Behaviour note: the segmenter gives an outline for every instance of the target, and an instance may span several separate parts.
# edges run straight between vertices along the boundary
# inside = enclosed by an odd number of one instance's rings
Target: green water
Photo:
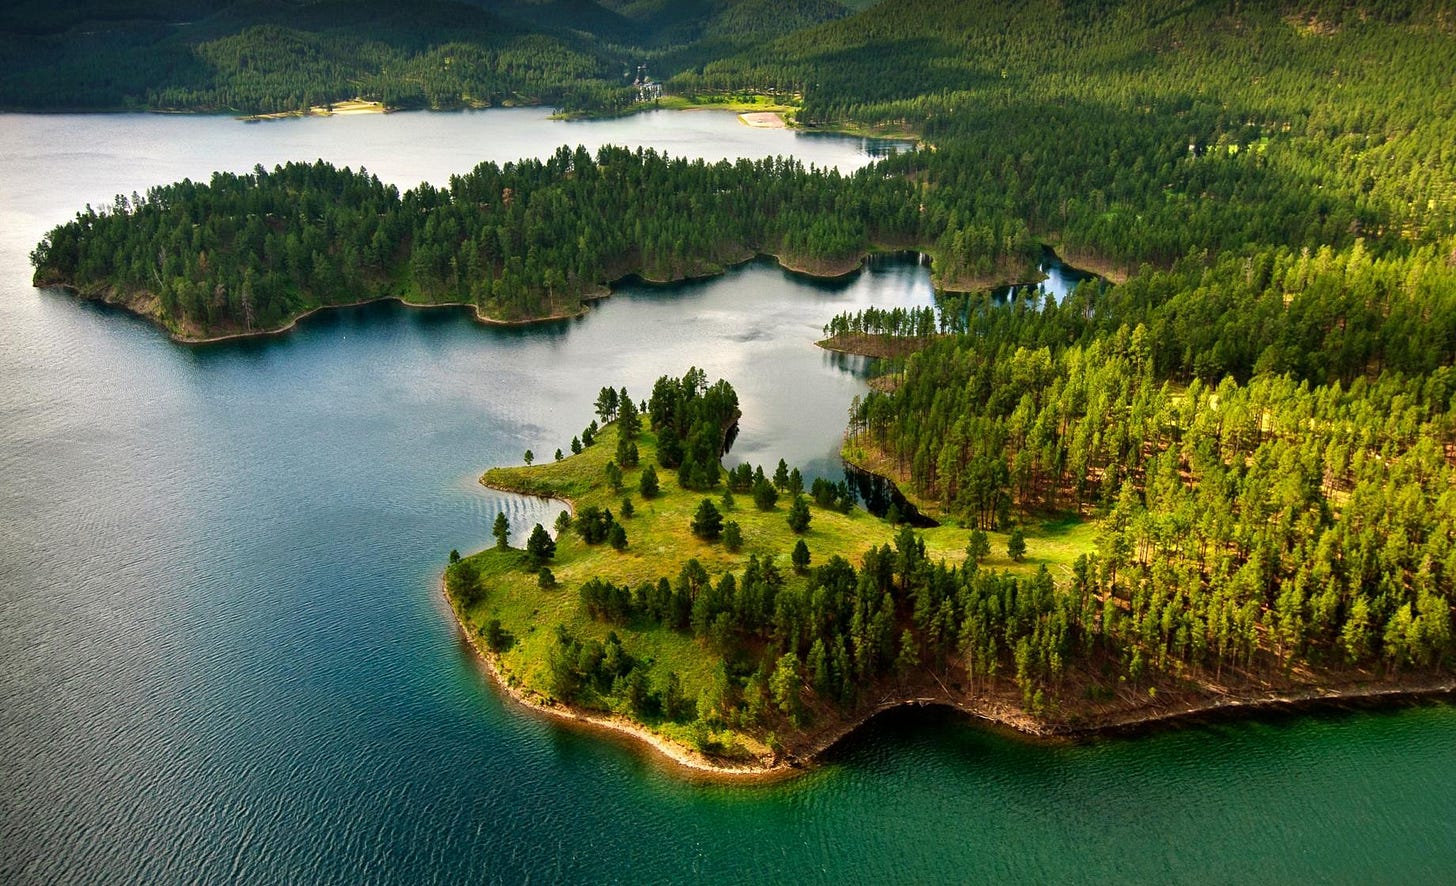
[[[548,505],[489,493],[473,482],[482,469],[560,446],[582,427],[602,383],[645,392],[654,377],[695,364],[734,381],[746,414],[732,457],[797,463],[830,475],[848,401],[863,390],[865,366],[812,348],[819,326],[837,311],[927,304],[929,280],[915,262],[884,260],[850,281],[818,285],[757,262],[715,280],[668,289],[628,287],[582,320],[523,330],[483,329],[457,310],[421,312],[386,304],[319,315],[279,339],[191,349],[172,344],[145,323],[29,286],[25,255],[43,231],[85,203],[180,177],[316,156],[369,168],[401,186],[573,142],[621,141],[707,156],[793,151],[824,165],[859,166],[878,145],[746,129],[727,115],[661,114],[598,124],[554,124],[535,111],[310,120],[253,126],[213,118],[5,116],[0,131],[0,883],[141,882],[971,882],[975,881],[1452,882],[1456,873],[1456,709],[1443,706],[1259,720],[1063,746],[1034,745],[986,732],[948,714],[914,710],[875,721],[806,777],[772,786],[732,787],[686,783],[634,749],[546,724],[499,701],[457,634],[435,584],[447,550],[481,547],[499,509],[519,527],[551,518]]]

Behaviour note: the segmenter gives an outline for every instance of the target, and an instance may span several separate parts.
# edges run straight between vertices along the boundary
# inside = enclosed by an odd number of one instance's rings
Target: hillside
[[[258,114],[293,111],[359,98],[396,108],[547,104],[569,110],[618,111],[634,99],[630,86],[638,64],[648,62],[655,74],[677,53],[701,59],[736,50],[791,30],[842,16],[847,10],[828,0],[770,4],[755,0],[720,0],[681,4],[600,4],[586,0],[427,0],[405,6],[380,0],[236,0],[217,4],[182,0],[87,0],[74,4],[16,3],[0,13],[0,107],[55,110],[149,109]]]

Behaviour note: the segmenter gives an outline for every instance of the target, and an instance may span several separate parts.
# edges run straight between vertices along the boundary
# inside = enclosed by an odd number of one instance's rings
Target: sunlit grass
[[[637,439],[641,466],[624,470],[622,490],[614,493],[607,484],[605,468],[617,450],[617,427],[608,424],[581,454],[525,466],[492,469],[481,479],[486,485],[520,493],[568,499],[579,510],[590,505],[610,509],[628,533],[628,547],[619,553],[606,544],[587,545],[573,531],[559,538],[555,559],[548,564],[558,585],[543,590],[523,551],[488,549],[470,557],[480,570],[485,594],[466,614],[478,631],[489,619],[498,619],[514,641],[502,658],[509,680],[549,696],[547,657],[558,624],[580,638],[604,639],[614,630],[631,656],[651,662],[651,683],[660,690],[670,673],[677,673],[690,700],[711,684],[721,657],[711,646],[686,634],[646,623],[611,625],[591,620],[580,601],[579,587],[593,577],[632,587],[664,577],[674,579],[689,559],[697,559],[715,581],[724,573],[740,573],[751,554],[774,562],[791,585],[807,583],[807,576],[795,574],[788,557],[800,537],[811,551],[811,568],[838,554],[857,566],[869,547],[892,543],[899,529],[858,508],[843,514],[810,503],[811,525],[801,537],[787,526],[788,495],[771,511],[759,511],[748,493],[736,494],[734,508],[724,510],[721,501],[723,485],[708,493],[680,488],[675,471],[656,466],[655,436],[645,430]],[[1006,554],[1007,533],[988,532],[993,552],[982,567],[1029,575],[1044,564],[1063,577],[1078,554],[1091,550],[1095,526],[1073,516],[1026,526],[1027,556],[1015,563]],[[689,531],[693,513],[707,497],[742,529],[743,548],[734,554],[720,541],[702,541]],[[970,530],[948,525],[920,531],[930,559],[963,563]],[[646,500],[637,491],[642,470],[653,464],[659,479],[660,495]],[[621,517],[623,498],[632,500],[634,516]],[[672,724],[653,724],[670,734]]]

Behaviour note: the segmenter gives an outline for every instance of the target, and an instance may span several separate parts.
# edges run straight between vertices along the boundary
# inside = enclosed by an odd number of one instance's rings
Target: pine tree
[[[508,549],[510,528],[508,519],[503,511],[499,511],[494,520],[492,533],[496,541],[496,548],[500,550]]]
[[[645,499],[653,499],[659,492],[658,478],[654,468],[650,464],[643,469],[639,479],[639,493]]]
[[[1027,547],[1024,535],[1020,527],[1015,527],[1008,538],[1007,547],[1008,556],[1015,562],[1019,562],[1023,560],[1027,551]]]
[[[787,522],[793,532],[801,534],[808,530],[811,520],[811,514],[806,500],[802,495],[795,497],[787,515]]]
[[[544,565],[545,561],[554,557],[556,549],[556,543],[539,522],[533,529],[527,544],[527,554],[534,568],[538,569]]]
[[[701,502],[694,515],[691,525],[693,534],[703,540],[712,541],[718,539],[723,529],[723,519],[721,514],[710,499],[705,498]]]
[[[991,548],[988,536],[983,530],[976,528],[970,534],[966,550],[967,557],[974,563],[978,564],[984,561],[991,554]]]
[[[809,568],[811,556],[810,552],[804,540],[799,538],[791,553],[791,562],[796,572],[802,574]]]
[[[778,493],[770,482],[760,477],[755,482],[753,489],[754,502],[758,509],[765,511],[771,510],[775,507],[778,497]]]

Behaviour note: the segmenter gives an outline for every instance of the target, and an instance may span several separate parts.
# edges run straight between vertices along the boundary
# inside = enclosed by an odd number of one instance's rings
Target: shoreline
[[[953,710],[979,726],[1021,741],[1054,742],[1134,735],[1161,728],[1177,728],[1208,722],[1278,712],[1301,712],[1349,706],[1387,707],[1428,699],[1456,700],[1456,675],[1431,675],[1385,683],[1373,678],[1222,694],[1209,688],[1188,698],[1163,703],[1147,697],[1124,709],[1089,715],[1088,722],[1043,720],[995,694],[956,695],[937,680],[887,695],[881,701],[802,734],[802,743],[769,756],[758,756],[758,765],[737,761],[720,761],[625,716],[589,710],[548,699],[536,691],[515,684],[503,669],[499,655],[485,645],[447,589],[442,571],[439,580],[440,591],[453,616],[457,629],[477,654],[495,690],[520,707],[561,724],[589,731],[651,752],[650,757],[678,775],[694,780],[730,783],[773,783],[810,771],[828,753],[880,715],[905,708],[939,707]],[[561,496],[543,496],[486,482],[483,475],[479,482],[491,490],[561,502],[574,511],[575,503]]]
[[[782,779],[800,768],[782,763],[765,766],[741,766],[718,763],[695,750],[651,731],[646,727],[620,716],[589,711],[546,699],[534,691],[524,689],[512,683],[503,672],[498,654],[484,645],[479,636],[471,631],[461,610],[445,586],[443,572],[439,582],[441,592],[452,613],[458,631],[475,652],[486,672],[494,689],[512,703],[555,722],[628,740],[637,745],[644,745],[657,753],[657,758],[686,775],[713,781],[769,781]]]
[[[285,334],[294,329],[300,321],[326,310],[361,306],[382,301],[394,301],[407,307],[422,309],[456,307],[470,308],[475,321],[485,325],[505,327],[522,327],[582,318],[587,315],[595,302],[611,297],[621,284],[633,277],[651,285],[667,286],[723,276],[729,271],[760,258],[771,258],[786,272],[821,280],[840,280],[862,271],[872,256],[909,252],[929,253],[916,247],[882,248],[876,245],[852,257],[829,260],[811,261],[767,251],[749,250],[741,257],[701,273],[681,274],[665,279],[650,278],[639,271],[630,271],[579,296],[581,310],[507,320],[482,313],[479,305],[464,301],[416,302],[396,294],[383,294],[346,302],[315,305],[292,317],[278,327],[205,336],[192,336],[164,325],[155,312],[159,300],[155,294],[144,290],[119,298],[110,285],[87,291],[67,280],[31,281],[34,289],[60,289],[79,299],[111,305],[150,322],[178,344],[202,345]],[[946,292],[985,291],[947,287],[932,274],[932,286]],[[1100,272],[1062,260],[1067,267],[1110,279]],[[1019,286],[1023,283],[1001,284]],[[150,309],[138,305],[150,305]]]
[[[481,313],[479,306],[469,302],[415,302],[399,295],[388,294],[365,298],[354,301],[316,305],[291,318],[283,325],[270,328],[199,337],[181,333],[163,324],[155,314],[137,307],[135,303],[155,302],[156,297],[149,292],[140,292],[128,299],[113,298],[109,287],[106,291],[86,292],[70,282],[51,281],[31,284],[36,290],[57,289],[64,290],[75,298],[114,307],[148,322],[165,333],[175,343],[187,345],[205,345],[240,340],[277,336],[290,332],[302,321],[321,312],[391,301],[412,309],[457,308],[471,308],[474,321],[484,325],[504,327],[520,327],[576,319],[586,315],[592,303],[610,297],[610,290],[581,295],[582,309],[571,313],[560,312],[543,316],[509,320],[489,316]]]
[[[1170,708],[1146,706],[1110,716],[1103,721],[1078,725],[1045,723],[1015,707],[984,697],[980,702],[916,694],[884,700],[842,722],[833,724],[796,751],[776,756],[758,766],[720,762],[625,717],[590,711],[550,700],[512,683],[503,671],[498,657],[467,626],[466,618],[445,587],[442,574],[439,585],[460,634],[476,653],[494,689],[515,705],[555,722],[603,735],[653,752],[653,758],[671,771],[694,780],[733,783],[774,783],[810,771],[825,755],[882,714],[907,708],[937,707],[953,710],[980,725],[1018,740],[1040,742],[1137,735],[1155,728],[1175,728],[1212,720],[1280,712],[1316,711],[1348,705],[1387,707],[1429,699],[1456,698],[1456,677],[1430,678],[1406,684],[1352,684],[1271,691],[1255,696],[1230,696],[1175,704]]]
[[[834,353],[877,359],[890,359],[906,357],[927,347],[942,334],[918,338],[875,334],[854,334],[834,336],[816,341],[815,345],[823,350]]]
[[[817,269],[771,252],[751,251],[741,258],[700,274],[684,274],[661,280],[648,277],[637,271],[630,271],[580,296],[581,309],[573,312],[562,312],[510,320],[493,317],[482,313],[479,306],[471,302],[414,302],[396,294],[383,294],[348,302],[315,305],[288,319],[283,325],[271,328],[203,336],[192,336],[173,329],[162,323],[154,311],[159,299],[150,291],[141,291],[119,298],[110,285],[87,291],[69,281],[61,280],[32,281],[32,287],[39,290],[60,289],[79,299],[110,305],[143,319],[165,332],[173,342],[188,345],[202,345],[253,338],[281,335],[294,329],[300,321],[326,310],[361,306],[383,301],[395,301],[407,307],[424,309],[455,307],[471,308],[476,321],[485,325],[508,327],[523,327],[575,319],[585,316],[595,302],[611,297],[619,285],[634,277],[650,285],[666,286],[723,276],[729,271],[762,257],[771,258],[785,271],[818,279],[832,280],[846,277],[861,270],[869,256],[889,251],[872,249],[852,258],[828,263]],[[141,304],[150,304],[154,310],[142,309]]]

